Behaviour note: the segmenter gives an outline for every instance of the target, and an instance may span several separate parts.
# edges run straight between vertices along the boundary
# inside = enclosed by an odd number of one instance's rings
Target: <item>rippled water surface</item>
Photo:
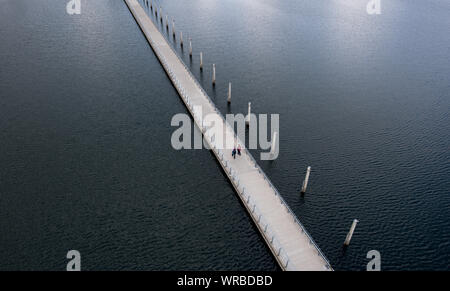
[[[440,270],[450,267],[450,2],[443,0],[382,0],[382,15],[366,14],[367,0],[283,0],[166,0],[160,2],[163,10],[176,20],[176,29],[193,40],[194,56],[190,62],[187,50],[177,49],[222,112],[245,113],[250,100],[255,113],[280,113],[280,156],[275,162],[261,161],[261,165],[337,270],[365,270],[367,252],[373,248],[381,252],[383,270]],[[82,253],[82,268],[86,270],[229,270],[278,270],[276,264],[212,154],[205,150],[175,151],[170,144],[172,115],[186,110],[125,4],[122,0],[82,1],[82,15],[67,15],[65,0],[0,0],[0,270],[65,270],[67,250],[76,249]],[[342,243],[354,217],[360,220],[349,248],[344,253]],[[313,166],[308,193],[301,198],[299,190],[307,165]],[[226,103],[227,86],[230,80],[233,84],[233,102],[229,108]],[[217,66],[217,84],[214,90],[211,85],[211,63]],[[205,70],[201,74],[198,69],[198,54],[201,50],[204,56]]]

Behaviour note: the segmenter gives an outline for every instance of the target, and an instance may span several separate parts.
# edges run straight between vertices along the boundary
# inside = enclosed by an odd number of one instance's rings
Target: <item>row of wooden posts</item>
[[[356,225],[359,221],[356,219],[354,219],[349,231],[344,242],[345,247],[349,245],[355,229]],[[311,169],[308,165],[306,172],[305,177],[303,181],[301,191],[301,195],[304,195],[306,192],[309,180]],[[216,82],[216,68],[214,62],[212,65],[212,86],[215,86]],[[251,102],[248,102],[248,114],[246,118],[247,127],[250,123],[251,109]],[[276,143],[277,132],[273,133],[271,151],[275,151]],[[231,82],[229,82],[228,86],[227,103],[230,104],[231,102]],[[192,46],[192,40],[193,39],[189,38],[189,56],[192,60],[193,53]],[[203,54],[201,51],[199,54],[200,64],[199,62],[200,71],[203,71]],[[176,36],[175,29],[175,21],[176,20],[172,19],[172,35],[175,39]],[[153,0],[150,0],[150,7],[148,0],[143,0],[146,5],[153,11]],[[161,23],[163,23],[163,18],[162,9],[159,5],[159,18]],[[182,31],[180,31],[180,45],[183,49],[184,44]],[[169,30],[169,23],[168,16],[166,13],[166,29]],[[158,20],[158,12],[156,7],[155,10],[155,15]]]

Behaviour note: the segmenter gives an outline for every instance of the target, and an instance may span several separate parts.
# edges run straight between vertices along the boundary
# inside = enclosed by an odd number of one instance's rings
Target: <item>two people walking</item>
[[[241,148],[239,144],[236,151],[236,147],[233,148],[232,153],[233,158],[236,159],[236,152],[240,157],[241,153]]]

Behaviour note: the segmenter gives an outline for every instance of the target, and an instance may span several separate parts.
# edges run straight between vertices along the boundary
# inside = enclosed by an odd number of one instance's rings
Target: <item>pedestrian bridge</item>
[[[284,270],[333,270],[328,261],[309,234],[247,149],[243,149],[242,154],[239,158],[233,159],[230,149],[225,149],[218,147],[213,136],[209,135],[202,123],[203,117],[209,114],[215,113],[219,115],[223,123],[223,127],[226,132],[225,136],[230,140],[226,140],[226,144],[233,144],[237,139],[242,146],[246,144],[240,142],[233,129],[225,120],[222,115],[187,67],[152,21],[150,16],[155,8],[151,9],[144,4],[140,4],[137,0],[124,0],[146,38],[190,113],[197,126],[202,132],[217,160],[226,174],[243,204],[280,267]],[[193,109],[201,107],[201,112]]]

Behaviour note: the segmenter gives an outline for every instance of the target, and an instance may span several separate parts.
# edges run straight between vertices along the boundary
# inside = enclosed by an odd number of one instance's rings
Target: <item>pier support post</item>
[[[191,59],[192,57],[192,42],[190,37],[189,39],[189,55]]]
[[[151,0],[150,7],[150,8],[153,12],[153,1]]]
[[[181,31],[180,32],[180,46],[183,47],[183,35]]]
[[[277,142],[276,144],[277,137],[277,133],[276,131],[273,133],[272,142],[270,154],[273,155],[275,154],[276,150]]]
[[[160,7],[160,11],[159,9],[160,15],[160,22],[163,23],[163,15],[161,5]]]
[[[201,51],[200,53],[200,69],[202,72],[203,68],[203,56]]]
[[[307,169],[306,173],[305,178],[302,185],[301,194],[307,193],[306,192],[306,191],[309,179],[311,168],[312,167],[308,166]]]
[[[231,103],[231,82],[229,82],[228,93],[227,102],[230,103]]]
[[[215,64],[213,64],[212,80],[212,85],[215,86],[216,79],[216,75]]]
[[[247,114],[246,119],[245,121],[247,126],[249,126],[250,122],[251,114],[251,102],[248,102],[248,116]]]
[[[172,32],[174,38],[175,36],[175,22],[173,18],[172,20]]]
[[[356,219],[354,219],[350,229],[345,240],[344,245],[344,246],[348,246],[350,243],[352,236],[357,224],[359,221]]]

